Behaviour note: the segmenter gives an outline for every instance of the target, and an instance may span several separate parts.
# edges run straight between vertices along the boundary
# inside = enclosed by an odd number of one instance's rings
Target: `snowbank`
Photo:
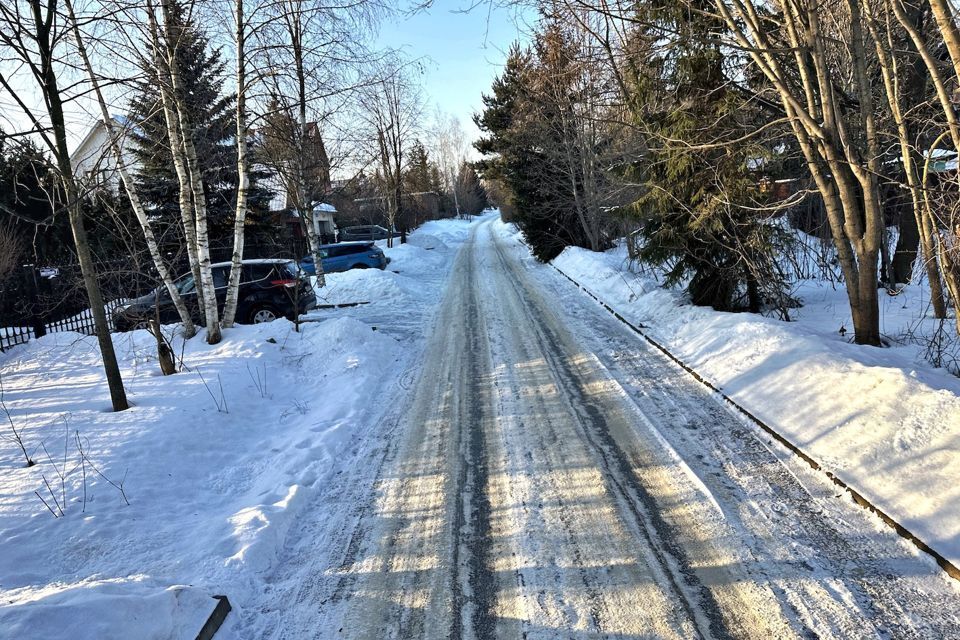
[[[135,616],[141,610],[144,627],[120,626],[132,637],[166,637],[155,611],[172,608],[170,584],[199,584],[209,595],[226,591],[232,595],[249,588],[247,573],[267,569],[287,526],[328,471],[356,425],[351,420],[401,354],[398,343],[354,319],[335,319],[305,326],[299,335],[288,321],[230,329],[220,344],[209,348],[199,336],[184,345],[184,360],[192,371],[160,378],[153,339],[145,330],[118,337],[117,344],[133,409],[117,414],[108,411],[94,338],[74,333],[50,334],[14,351],[1,361],[7,405],[37,465],[26,469],[10,445],[0,449],[0,491],[9,498],[0,505],[0,573],[3,577],[0,627],[23,630],[22,637],[34,637],[39,624],[49,625],[69,637],[112,637],[102,629],[101,607]],[[106,477],[123,486],[130,507],[119,492],[87,467],[86,498],[74,439],[79,432],[86,455]],[[69,475],[63,489],[43,446],[62,471],[65,448]],[[64,516],[55,519],[33,492],[37,489],[57,513],[62,507]],[[101,620],[91,636],[85,622],[91,615]],[[53,485],[58,507],[47,490],[42,476]]]
[[[417,242],[388,251],[403,274],[368,270],[330,276],[342,296],[361,299],[380,309],[376,327],[359,316],[330,314],[302,324],[299,334],[287,320],[226,330],[221,344],[208,346],[201,335],[186,342],[174,337],[174,349],[190,370],[166,377],[160,375],[154,338],[145,330],[113,335],[132,409],[111,413],[95,338],[73,333],[54,333],[0,355],[4,401],[36,465],[27,469],[15,443],[0,439],[0,637],[139,638],[194,638],[214,605],[212,594],[227,594],[237,610],[252,615],[289,528],[318,492],[336,482],[337,470],[350,463],[352,447],[374,433],[402,374],[411,367],[459,243],[469,234],[470,222],[442,221]],[[422,325],[402,339],[388,331],[391,318],[419,318]],[[426,250],[434,236],[444,237],[445,249]],[[81,467],[76,441],[78,434],[88,461]],[[35,490],[45,499],[57,516],[45,507]],[[10,434],[6,424],[0,424],[2,436]]]
[[[877,505],[954,563],[960,565],[960,380],[926,363],[919,348],[908,345],[883,349],[855,346],[837,332],[841,325],[851,328],[844,290],[804,283],[797,292],[806,302],[791,324],[749,314],[722,313],[688,304],[681,293],[662,289],[652,275],[631,272],[623,246],[601,254],[570,247],[552,263],[583,285],[631,321],[646,326],[649,334],[734,399]],[[884,332],[890,334],[922,312],[923,292],[916,287],[902,295],[884,300]],[[515,235],[513,226],[500,225],[499,234]]]
[[[401,308],[434,302],[438,300],[436,287],[424,287],[423,282],[438,274],[443,275],[454,254],[467,237],[467,232],[476,220],[467,221],[446,219],[428,222],[409,235],[407,243],[388,248],[383,244],[383,250],[390,259],[390,263],[385,270],[373,269],[359,269],[325,275],[326,287],[316,289],[319,304],[336,304],[371,303],[383,308]],[[308,315],[310,319],[324,316],[321,310]]]

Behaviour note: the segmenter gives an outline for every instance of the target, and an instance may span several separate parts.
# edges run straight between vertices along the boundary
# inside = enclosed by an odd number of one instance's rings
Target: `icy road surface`
[[[348,461],[333,484],[294,528],[261,608],[233,630],[242,637],[383,639],[388,638],[960,638],[960,589],[929,560],[835,490],[825,479],[772,446],[687,376],[549,268],[531,261],[523,247],[488,222],[477,226],[459,254],[426,344],[421,371],[392,399],[377,434]]]

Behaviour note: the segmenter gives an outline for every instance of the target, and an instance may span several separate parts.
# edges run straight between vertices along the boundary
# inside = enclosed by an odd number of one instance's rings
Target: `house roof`
[[[956,151],[938,148],[931,151],[933,152],[925,152],[923,156],[930,159],[930,170],[935,173],[939,172],[954,171],[958,169],[958,155]]]

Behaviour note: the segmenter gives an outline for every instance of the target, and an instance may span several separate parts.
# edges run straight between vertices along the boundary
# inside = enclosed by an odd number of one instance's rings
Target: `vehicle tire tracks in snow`
[[[630,333],[564,281],[544,268],[536,284],[556,305],[565,308],[568,321],[579,327],[578,336],[622,384],[643,418],[676,449],[724,513],[724,523],[734,530],[751,578],[768,585],[797,634],[806,637],[832,637],[929,638],[960,637],[960,620],[957,615],[958,589],[927,559],[841,495],[838,501],[834,487],[802,465],[792,461],[789,452],[775,452],[775,445],[766,446],[764,435],[683,374],[679,368]]]
[[[272,637],[289,638],[626,638],[935,638],[959,636],[960,592],[907,544],[881,530],[860,534],[864,516],[764,442],[748,426],[550,270],[532,263],[518,245],[501,237],[490,223],[476,227],[456,258],[416,375],[402,375],[381,427],[357,443],[338,468],[342,482],[314,505],[318,511],[297,529],[277,581],[291,601],[285,611],[274,597]]]
[[[680,611],[676,612],[682,637],[726,638],[735,637],[770,637],[780,625],[775,622],[769,627],[748,613],[755,603],[743,593],[738,596],[747,600],[748,604],[729,601],[721,603],[710,589],[705,587],[681,543],[684,539],[677,526],[664,520],[656,500],[633,471],[636,465],[651,467],[660,464],[648,452],[646,460],[638,460],[636,450],[632,459],[617,442],[614,432],[626,430],[628,439],[635,440],[630,432],[630,415],[624,412],[624,397],[615,390],[611,393],[601,365],[581,352],[543,298],[529,287],[525,275],[516,262],[509,259],[494,237],[491,242],[502,269],[496,271],[507,275],[499,291],[504,296],[503,288],[511,288],[517,312],[523,316],[521,324],[531,329],[529,340],[537,344],[537,352],[543,357],[583,441],[592,454],[592,459],[598,466],[606,493],[617,503],[619,518],[635,537],[652,568],[657,582]],[[608,392],[590,391],[607,386]]]

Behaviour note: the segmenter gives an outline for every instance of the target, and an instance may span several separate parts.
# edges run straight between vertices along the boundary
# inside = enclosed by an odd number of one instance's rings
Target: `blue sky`
[[[406,17],[390,18],[381,24],[377,45],[382,48],[399,48],[411,59],[422,59],[424,95],[427,102],[425,114],[431,120],[437,107],[458,117],[470,143],[480,135],[473,123],[470,116],[482,108],[481,94],[489,91],[493,78],[501,72],[509,46],[516,40],[525,41],[529,26],[529,17],[512,9],[494,8],[485,0],[435,0],[431,8]],[[67,116],[71,146],[78,143],[98,116],[91,105],[69,105]],[[0,125],[12,131],[27,126],[27,122],[18,109],[9,109],[10,105],[0,102]],[[461,11],[472,4],[479,5],[470,12]],[[33,87],[30,83],[28,93],[32,93]]]
[[[516,40],[525,40],[524,32],[529,29],[522,14],[518,15],[512,9],[492,8],[485,2],[466,14],[457,10],[472,5],[476,0],[436,0],[431,8],[407,18],[384,23],[381,28],[379,45],[400,48],[411,58],[424,58],[424,94],[429,103],[427,108],[430,116],[437,107],[460,118],[464,130],[471,141],[480,135],[471,120],[472,114],[482,109],[481,94],[490,91],[491,82],[502,69],[509,46]]]

